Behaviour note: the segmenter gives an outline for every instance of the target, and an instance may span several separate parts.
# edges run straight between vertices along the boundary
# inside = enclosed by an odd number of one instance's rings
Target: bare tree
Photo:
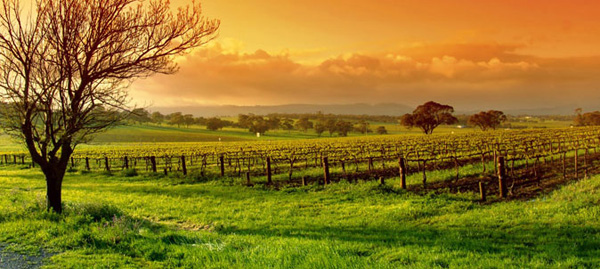
[[[110,0],[39,0],[34,5],[32,14],[24,17],[18,0],[0,0],[0,101],[6,103],[4,129],[24,142],[34,162],[40,166],[46,178],[48,209],[62,213],[61,196],[62,183],[69,160],[77,145],[89,139],[91,135],[105,130],[120,120],[119,111],[127,110],[128,101],[126,89],[133,79],[148,76],[156,73],[171,74],[178,69],[172,58],[185,53],[213,39],[219,27],[219,21],[202,17],[200,5],[195,3],[172,14],[168,1]]]

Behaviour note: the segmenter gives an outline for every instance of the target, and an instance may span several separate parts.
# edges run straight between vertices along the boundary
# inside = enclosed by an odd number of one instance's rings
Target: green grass
[[[180,128],[165,125],[161,126],[153,125],[132,125],[130,126],[119,126],[99,135],[94,138],[93,143],[133,142],[198,142],[219,141],[219,137],[223,141],[242,141],[251,139],[251,135],[240,132],[226,131],[219,131],[217,132],[204,129],[196,126],[188,128]]]
[[[222,130],[214,131],[207,130],[204,126],[199,126],[195,125],[188,128],[183,127],[179,128],[165,124],[159,125],[148,124],[146,125],[139,125],[121,126],[117,127],[97,136],[92,142],[97,143],[124,142],[202,142],[219,141],[219,137],[223,141],[269,140],[292,139],[312,139],[319,138],[312,129],[305,132],[294,130],[289,131],[283,130],[271,130],[264,134],[260,138],[244,129],[227,127]],[[531,122],[519,122],[509,123],[513,126],[519,128],[562,128],[570,126],[573,123],[569,121],[533,121]],[[417,128],[408,129],[398,124],[371,122],[369,127],[374,130],[379,126],[385,126],[389,134],[422,134],[421,130]],[[453,133],[476,132],[480,130],[477,128],[458,128],[454,125],[447,126],[443,125],[435,129],[434,133]],[[366,136],[363,134],[350,132],[348,136]],[[325,138],[330,137],[329,132],[324,132],[321,137]],[[370,133],[369,136],[376,135],[375,133]]]
[[[108,175],[71,173],[66,177],[64,185],[65,215],[59,216],[44,212],[44,183],[40,171],[2,167],[0,173],[0,242],[9,243],[12,250],[30,252],[42,247],[57,252],[51,259],[49,268],[179,267],[236,268],[473,268],[597,268],[600,264],[600,176],[571,184],[551,194],[532,201],[517,201],[480,205],[475,194],[416,195],[397,189],[398,180],[389,180],[383,188],[374,182],[363,182],[359,184],[337,183],[324,188],[316,185],[274,191],[261,186],[243,187],[240,179],[225,179],[192,184],[179,184],[177,177],[145,177],[122,173]]]
[[[140,125],[118,126],[95,136],[88,145],[129,143],[166,142],[214,142],[221,141],[225,142],[236,141],[259,141],[327,138],[331,137],[328,132],[323,133],[320,137],[315,134],[313,129],[306,132],[297,131],[272,130],[263,135],[259,138],[254,134],[249,132],[245,129],[235,128],[227,128],[217,131],[212,131],[208,130],[203,126],[192,126],[189,128],[178,128],[174,126],[149,124],[147,125]],[[389,135],[423,135],[421,131],[417,128],[408,129],[397,124],[371,122],[371,129],[375,129],[379,126],[385,126]],[[511,123],[514,126],[521,128],[556,128],[567,127],[572,123],[567,121],[547,121],[543,122]],[[16,141],[8,136],[0,133],[0,153],[22,152],[26,149]],[[435,129],[434,134],[481,132],[476,128],[466,128],[460,129],[455,126],[446,126],[442,125]],[[354,137],[365,136],[363,134],[351,132],[347,136]],[[371,133],[366,136],[374,136],[378,134]],[[337,137],[336,133],[332,137]]]
[[[17,142],[14,138],[4,134],[0,131],[0,152],[4,153],[11,152],[18,152],[23,151],[24,147]]]

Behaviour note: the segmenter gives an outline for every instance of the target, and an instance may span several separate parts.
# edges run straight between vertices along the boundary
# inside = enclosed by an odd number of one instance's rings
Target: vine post
[[[324,173],[324,183],[325,185],[330,184],[330,179],[329,166],[328,157],[323,157],[322,161],[323,165]]]
[[[507,196],[506,176],[505,167],[505,160],[503,156],[499,156],[498,159],[498,170],[499,190],[499,196],[502,198],[506,198]]]
[[[402,157],[400,157],[399,160],[399,171],[401,182],[401,187],[402,189],[406,189],[406,170],[405,159]]]

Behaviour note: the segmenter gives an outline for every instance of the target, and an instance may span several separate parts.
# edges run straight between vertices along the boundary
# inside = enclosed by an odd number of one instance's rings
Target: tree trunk
[[[59,164],[55,165],[50,164],[47,166],[41,168],[46,178],[47,198],[47,207],[48,211],[53,211],[57,213],[62,213],[62,184],[66,169],[66,165]]]
[[[47,207],[48,211],[53,211],[60,214],[62,213],[62,178],[53,177],[46,176],[47,194]]]
[[[58,158],[54,156],[49,157],[48,160],[44,160],[39,163],[40,167],[46,178],[47,196],[47,207],[48,211],[53,211],[60,214],[62,213],[62,182],[69,163],[69,160],[73,152],[70,142],[69,140],[62,145],[61,150],[60,157]]]

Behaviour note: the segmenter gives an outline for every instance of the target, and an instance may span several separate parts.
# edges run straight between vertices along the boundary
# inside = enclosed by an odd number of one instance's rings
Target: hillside
[[[213,106],[197,106],[175,107],[154,107],[148,108],[152,111],[159,111],[164,114],[176,112],[181,112],[185,114],[192,114],[195,116],[209,117],[218,116],[236,116],[239,114],[247,114],[251,113],[259,115],[264,115],[272,113],[284,113],[288,114],[295,113],[314,113],[320,111],[326,114],[361,115],[382,115],[399,116],[409,112],[415,109],[405,105],[392,103],[382,104],[364,104],[358,103],[356,104],[333,104],[327,105],[305,104],[295,104],[271,106],[237,106],[233,105]]]

